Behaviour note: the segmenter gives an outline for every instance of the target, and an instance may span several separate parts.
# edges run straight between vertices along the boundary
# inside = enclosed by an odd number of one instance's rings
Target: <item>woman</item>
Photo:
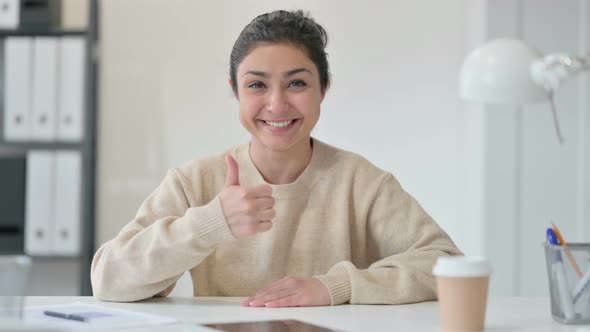
[[[195,296],[246,296],[243,305],[273,307],[331,305],[346,303],[407,303],[434,299],[436,295],[431,269],[438,256],[461,254],[451,240],[400,185],[393,175],[378,168],[356,154],[338,149],[312,138],[310,133],[318,121],[321,105],[330,83],[326,51],[327,35],[321,26],[301,12],[276,11],[258,17],[245,27],[233,47],[230,64],[230,84],[239,102],[240,122],[253,135],[250,142],[230,148],[223,154],[189,162],[184,166],[170,170],[161,184],[143,203],[134,219],[113,239],[104,244],[96,253],[92,265],[92,281],[94,293],[101,300],[132,301],[169,294],[184,271],[191,272]]]

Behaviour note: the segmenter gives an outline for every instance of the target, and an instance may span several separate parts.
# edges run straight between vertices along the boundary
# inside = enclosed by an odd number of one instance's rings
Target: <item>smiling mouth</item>
[[[272,127],[281,128],[286,127],[299,120],[300,119],[290,119],[292,120],[280,121],[274,121],[260,120],[262,121],[267,125]]]

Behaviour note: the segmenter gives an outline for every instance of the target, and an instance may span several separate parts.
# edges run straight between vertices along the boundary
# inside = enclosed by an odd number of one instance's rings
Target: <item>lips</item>
[[[278,121],[265,121],[267,120],[263,121],[268,125],[270,126],[277,127],[285,127],[291,124],[294,120]]]
[[[299,118],[295,118],[297,119],[289,119],[283,120],[285,119],[275,120],[259,120],[265,127],[274,132],[280,132],[287,131],[298,123],[299,123],[301,119]]]

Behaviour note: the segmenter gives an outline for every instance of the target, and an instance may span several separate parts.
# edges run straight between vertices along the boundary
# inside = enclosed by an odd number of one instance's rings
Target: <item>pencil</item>
[[[556,225],[553,223],[551,223],[553,229],[561,245],[565,248],[567,256],[578,277],[578,278],[582,278],[583,274],[576,262],[564,239]]]

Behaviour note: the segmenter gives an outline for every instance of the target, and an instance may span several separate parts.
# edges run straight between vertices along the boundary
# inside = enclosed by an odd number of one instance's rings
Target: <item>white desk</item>
[[[276,309],[241,307],[239,304],[242,298],[188,298],[181,297],[154,299],[136,303],[120,303],[100,302],[91,297],[26,297],[26,305],[34,305],[57,304],[77,302],[90,303],[98,303],[106,306],[172,317],[178,319],[182,324],[131,329],[124,331],[199,331],[191,326],[197,323],[216,323],[232,321],[281,320],[293,319],[343,331],[439,331],[438,301],[406,305],[344,305],[331,307],[283,308]],[[488,302],[486,322],[486,331],[565,331],[590,332],[590,325],[562,325],[553,321],[550,312],[549,298],[491,297]]]

